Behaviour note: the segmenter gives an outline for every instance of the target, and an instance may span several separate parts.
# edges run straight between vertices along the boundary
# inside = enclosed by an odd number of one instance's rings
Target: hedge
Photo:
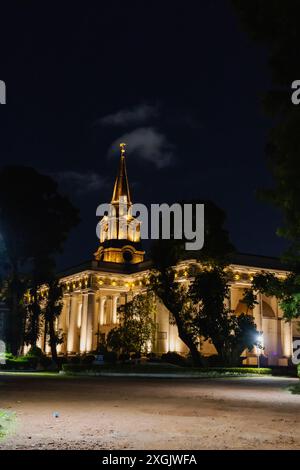
[[[245,367],[244,367],[205,367],[196,369],[200,372],[213,372],[226,373],[243,374],[270,375],[272,374],[272,369],[270,368]]]
[[[211,373],[220,374],[245,374],[272,375],[272,368],[251,368],[247,367],[223,368],[219,367],[211,368],[198,368],[178,367],[174,368],[172,364],[168,370],[166,366],[161,366],[160,364],[154,365],[140,364],[142,365],[120,364],[115,366],[108,364],[101,365],[73,364],[62,364],[62,370],[67,373],[86,373],[116,372],[125,373],[130,372],[139,373],[165,373],[166,375],[169,373],[188,374],[198,375]]]
[[[0,369],[9,370],[21,370],[36,369],[38,361],[38,359],[33,357],[23,358],[22,356],[21,358],[15,359],[7,359],[5,364],[0,364]]]

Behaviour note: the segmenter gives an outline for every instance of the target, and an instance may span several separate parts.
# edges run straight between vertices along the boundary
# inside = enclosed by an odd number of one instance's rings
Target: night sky
[[[1,5],[1,30],[0,79],[7,83],[7,105],[0,107],[0,164],[15,163],[29,165],[56,178],[61,188],[81,210],[81,223],[72,233],[59,260],[59,267],[73,265],[90,258],[97,247],[95,210],[98,204],[110,201],[118,160],[118,142],[127,141],[127,166],[134,202],[173,202],[184,199],[211,199],[226,211],[232,240],[239,251],[267,255],[280,255],[284,244],[274,233],[281,220],[276,210],[256,198],[255,191],[272,183],[265,163],[264,150],[268,130],[272,124],[262,112],[261,97],[271,83],[267,65],[267,51],[251,40],[243,29],[229,0],[189,1],[111,1],[107,2],[6,2],[6,6]]]

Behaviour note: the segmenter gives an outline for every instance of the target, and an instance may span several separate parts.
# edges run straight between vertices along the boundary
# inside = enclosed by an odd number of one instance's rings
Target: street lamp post
[[[259,369],[260,367],[260,359],[261,349],[263,349],[263,334],[261,331],[257,336],[257,365]]]

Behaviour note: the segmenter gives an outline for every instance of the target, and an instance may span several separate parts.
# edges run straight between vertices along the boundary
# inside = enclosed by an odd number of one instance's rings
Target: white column
[[[64,306],[61,316],[62,315],[60,326],[60,327],[63,331],[64,335],[64,342],[60,345],[58,345],[58,351],[62,353],[66,353],[67,351],[67,344],[68,332],[70,315],[71,301],[71,295],[67,294],[63,296]]]
[[[104,324],[104,312],[106,300],[106,296],[101,296],[99,302],[99,322],[100,326]]]
[[[112,323],[115,324],[117,323],[117,301],[118,303],[119,294],[117,294],[112,296]]]
[[[83,292],[82,297],[82,302],[81,319],[80,340],[80,353],[85,352],[86,348],[86,342],[87,322],[87,314],[88,298],[88,294]]]
[[[70,318],[70,322],[68,332],[67,344],[67,348],[68,352],[76,352],[77,344],[77,299],[75,295],[71,295]]]
[[[87,312],[87,317],[86,338],[86,351],[90,352],[91,350],[92,352],[93,336],[93,320],[95,305],[95,296],[94,292],[90,292],[88,293]]]

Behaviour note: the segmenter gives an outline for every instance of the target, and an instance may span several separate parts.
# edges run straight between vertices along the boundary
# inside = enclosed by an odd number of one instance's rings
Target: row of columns
[[[60,317],[58,327],[64,331],[66,335],[65,345],[60,347],[60,352],[83,352],[95,350],[97,340],[95,334],[99,327],[108,324],[118,324],[117,310],[119,294],[114,294],[111,296],[101,296],[96,300],[94,291],[88,291],[81,294],[66,295],[64,298],[64,305],[62,313]]]

